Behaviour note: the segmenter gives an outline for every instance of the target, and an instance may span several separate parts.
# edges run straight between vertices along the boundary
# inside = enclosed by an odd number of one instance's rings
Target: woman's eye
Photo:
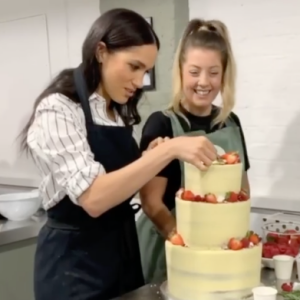
[[[131,69],[134,71],[138,70],[139,68],[139,66],[133,64],[129,64]]]

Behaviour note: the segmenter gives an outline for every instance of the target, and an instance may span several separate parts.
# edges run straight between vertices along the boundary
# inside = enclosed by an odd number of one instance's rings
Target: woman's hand
[[[171,139],[168,137],[163,137],[165,138],[159,137],[158,137],[149,144],[147,150],[143,151],[142,155],[143,155],[148,152],[148,151],[153,149],[159,145]]]
[[[192,137],[183,136],[181,137],[177,137],[171,140],[173,144],[171,148],[176,158],[194,165],[201,170],[207,170],[210,165],[217,159],[217,151],[215,147],[206,137],[202,136],[198,136]]]

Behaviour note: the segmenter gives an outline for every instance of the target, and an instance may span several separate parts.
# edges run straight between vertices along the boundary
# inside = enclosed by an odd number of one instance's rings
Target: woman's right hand
[[[207,170],[210,165],[217,159],[217,150],[213,144],[204,136],[200,136],[190,137],[185,136],[183,137],[177,137],[169,141],[173,143],[172,147],[174,151],[173,152],[177,159],[190,163],[194,165],[201,170]]]

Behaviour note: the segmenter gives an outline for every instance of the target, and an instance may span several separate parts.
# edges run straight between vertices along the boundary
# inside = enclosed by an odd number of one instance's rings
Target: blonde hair
[[[205,21],[200,19],[192,19],[189,23],[181,39],[176,51],[173,68],[173,86],[172,101],[168,109],[172,109],[177,113],[182,115],[180,107],[180,103],[182,99],[182,65],[185,59],[186,50],[190,47],[202,47],[219,51],[221,55],[223,68],[223,73],[221,94],[222,98],[222,105],[219,110],[218,113],[213,121],[213,125],[220,123],[220,125],[224,123],[229,116],[235,104],[235,92],[236,70],[236,66],[233,54],[228,31],[226,25],[220,21],[216,20]]]

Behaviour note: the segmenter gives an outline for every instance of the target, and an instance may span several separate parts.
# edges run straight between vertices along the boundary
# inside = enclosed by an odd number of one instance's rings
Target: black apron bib
[[[34,282],[35,300],[108,300],[122,295],[144,285],[135,220],[136,210],[130,205],[131,197],[121,204],[113,208],[97,218],[92,218],[79,206],[72,203],[67,195],[63,200],[47,212],[48,218],[47,224],[42,228],[39,234],[35,259]],[[94,124],[91,113],[88,94],[82,71],[81,66],[75,70],[74,76],[76,87],[86,119],[87,137],[91,149],[95,156],[95,160],[100,162],[104,167],[107,173],[117,170],[131,163],[140,156],[139,149],[132,135],[132,127],[102,126]]]

